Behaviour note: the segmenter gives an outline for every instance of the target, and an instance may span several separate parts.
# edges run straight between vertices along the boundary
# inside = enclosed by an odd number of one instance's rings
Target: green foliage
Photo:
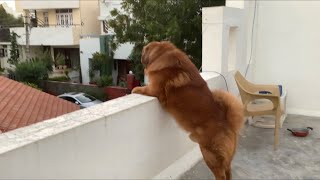
[[[43,90],[37,85],[32,83],[26,82],[21,82],[24,84],[31,87],[41,91]]]
[[[96,82],[98,87],[104,87],[112,85],[113,81],[113,80],[112,76],[106,75],[104,75],[100,77],[101,78],[96,81],[98,82]]]
[[[89,74],[90,80],[94,80],[93,79],[95,75],[95,73],[94,70],[92,68],[89,68]]]
[[[0,73],[1,73],[5,71],[5,69],[0,67]]]
[[[109,24],[116,34],[116,40],[112,46],[112,47],[116,48],[120,43],[131,42],[135,44],[133,51],[130,58],[133,60],[134,72],[142,81],[143,73],[143,68],[140,62],[142,48],[147,42],[155,41],[168,40],[172,42],[179,48],[186,52],[197,67],[201,68],[202,50],[202,7],[213,6],[220,6],[225,4],[225,0],[178,0],[174,1],[154,0],[124,0],[122,4],[123,13],[117,10],[112,10],[111,15],[115,18],[109,21]]]
[[[53,66],[54,64],[53,59],[49,51],[50,50],[48,50],[44,51],[42,54],[41,53],[39,57],[46,65],[47,69],[51,72],[53,71]]]
[[[14,77],[16,76],[15,73],[16,75],[15,71],[9,68],[6,68],[6,69],[8,73],[8,75],[11,79],[13,77],[14,80],[15,78]]]
[[[39,83],[39,80],[47,79],[48,77],[48,70],[45,63],[40,61],[25,61],[27,62],[22,62],[16,65],[15,74],[16,77],[18,81],[23,82],[25,82],[37,84]]]
[[[65,65],[65,56],[60,53],[59,52],[55,58],[55,62],[56,60],[57,65],[61,65],[61,66]]]
[[[12,31],[10,35],[11,48],[10,49],[10,58],[8,60],[9,63],[13,65],[17,65],[19,62],[19,53],[17,41],[17,37],[19,37],[16,33]]]
[[[103,53],[101,53],[97,52],[91,55],[93,56],[91,62],[91,67],[93,70],[97,70],[100,71],[104,61],[107,60],[107,55]]]
[[[142,49],[144,44],[142,43],[136,43],[129,57],[129,58],[133,60],[132,63],[133,67],[133,71],[137,80],[140,80],[142,83],[144,79],[144,68],[140,60],[141,60],[141,55]]]
[[[48,78],[48,80],[53,81],[65,82],[69,82],[70,80],[70,78],[66,76],[58,76],[54,77]]]
[[[0,7],[0,25],[4,26],[5,27],[23,27],[23,21],[22,17],[16,18],[12,15],[11,14],[7,14],[5,10],[1,4]]]
[[[29,61],[34,62],[43,62],[45,65],[48,71],[52,72],[53,70],[53,60],[49,52],[50,51],[45,51],[37,57],[29,59]]]
[[[65,71],[64,69],[64,73],[68,78],[69,71],[67,68]]]
[[[120,81],[119,84],[120,87],[127,88],[127,82],[125,81]]]
[[[108,71],[108,66],[110,66],[113,59],[112,58],[112,57],[106,54],[97,52],[91,55],[93,55],[93,56],[90,62],[89,75],[91,79],[94,77],[94,71],[99,71],[100,73],[101,78],[102,80],[104,76],[105,80],[107,76],[109,76],[110,73]],[[112,84],[112,81],[111,82]]]

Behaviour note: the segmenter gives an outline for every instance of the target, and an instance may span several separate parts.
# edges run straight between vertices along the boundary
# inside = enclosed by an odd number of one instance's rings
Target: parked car
[[[58,97],[76,104],[80,106],[80,108],[85,108],[98,104],[102,103],[103,102],[99,100],[92,96],[85,93],[79,92],[68,92],[70,93],[65,93],[58,96],[56,97]]]

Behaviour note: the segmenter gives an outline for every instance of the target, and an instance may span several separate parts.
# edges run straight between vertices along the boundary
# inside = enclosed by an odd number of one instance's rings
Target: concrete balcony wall
[[[272,1],[268,2],[264,1],[256,1],[256,27],[255,32],[258,39],[254,41],[255,45],[253,60],[254,82],[266,84],[282,84],[288,91],[287,108],[289,114],[297,114],[309,116],[316,116],[320,117],[320,86],[318,78],[320,75],[318,68],[320,65],[319,43],[320,37],[320,24],[315,22],[313,18],[320,16],[320,1]]]
[[[38,178],[43,179],[47,178],[54,179],[58,178],[87,179],[149,179],[160,173],[177,160],[198,146],[189,139],[187,134],[179,128],[175,122],[167,113],[163,111],[156,98],[138,95],[129,95],[89,108],[81,110],[27,127],[19,129],[6,133],[0,135],[0,167],[1,171],[0,176],[1,179],[8,179],[12,178],[17,179],[25,178],[34,179]],[[207,81],[210,87],[219,88],[224,88],[225,86],[221,78],[214,73],[204,73],[203,76]]]
[[[242,8],[244,13],[244,29],[246,33],[244,37],[248,42],[241,45],[247,46],[246,51],[247,55],[245,60],[251,60],[248,72],[254,75],[249,78],[252,82],[262,84],[281,84],[287,91],[287,110],[289,114],[296,114],[308,116],[320,116],[320,96],[319,92],[320,88],[320,83],[313,83],[318,81],[319,74],[318,67],[320,66],[318,47],[320,24],[314,22],[313,17],[318,17],[320,5],[320,1],[307,2],[309,1],[259,1],[231,0],[226,0],[226,6],[233,7]]]
[[[22,9],[51,9],[74,8],[78,8],[80,7],[79,2],[79,0],[70,0],[61,2],[60,0],[18,0],[19,2],[19,7]]]
[[[33,46],[38,46],[42,45],[47,46],[52,46],[73,45],[79,45],[80,33],[80,27],[76,26],[66,27],[60,27],[56,26],[58,27],[40,27],[32,28],[30,32],[30,45]],[[26,45],[26,35],[25,28],[10,28],[10,31],[14,31],[15,32],[20,36],[17,41],[18,41],[18,44],[22,45]]]

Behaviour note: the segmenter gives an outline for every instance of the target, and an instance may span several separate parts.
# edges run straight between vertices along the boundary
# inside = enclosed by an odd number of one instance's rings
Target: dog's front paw
[[[132,91],[132,93],[139,94],[143,94],[143,87],[135,87]]]

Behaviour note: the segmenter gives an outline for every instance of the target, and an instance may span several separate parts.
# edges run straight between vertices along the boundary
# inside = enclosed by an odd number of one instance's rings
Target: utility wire
[[[253,19],[252,26],[251,35],[250,54],[249,62],[246,69],[245,73],[245,77],[247,76],[248,70],[250,65],[251,65],[253,50],[253,37],[255,22],[256,14],[257,4],[257,0],[253,1],[255,2],[254,9]]]

